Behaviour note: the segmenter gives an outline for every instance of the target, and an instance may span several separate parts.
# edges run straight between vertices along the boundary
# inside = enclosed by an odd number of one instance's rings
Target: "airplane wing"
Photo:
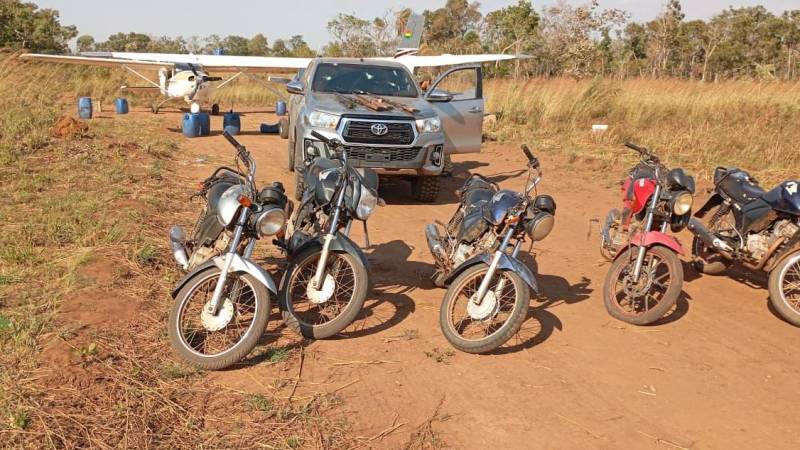
[[[103,67],[113,67],[115,68],[125,66],[143,69],[149,69],[172,68],[175,64],[168,62],[149,61],[143,60],[94,57],[82,56],[56,55],[27,53],[20,55],[20,58],[39,61],[43,61],[67,64],[88,65]]]
[[[412,54],[399,56],[395,58],[380,58],[387,60],[394,60],[402,63],[408,67],[412,71],[418,67],[434,67],[475,63],[491,62],[498,61],[530,58],[526,55],[490,54],[456,55],[446,54],[429,56]]]
[[[239,56],[227,55],[204,55],[182,54],[146,53],[118,52],[91,52],[81,54],[90,57],[100,57],[127,60],[166,62],[173,64],[190,64],[202,67],[205,71],[214,72],[260,72],[293,71],[306,68],[313,58],[285,57]]]

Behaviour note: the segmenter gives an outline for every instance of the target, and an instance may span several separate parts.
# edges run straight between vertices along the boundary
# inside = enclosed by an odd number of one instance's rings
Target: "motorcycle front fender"
[[[497,268],[501,270],[508,270],[513,272],[520,276],[526,284],[530,286],[536,294],[540,293],[537,279],[530,269],[517,259],[505,254],[501,255]],[[492,254],[484,253],[475,256],[464,262],[452,271],[444,281],[445,286],[450,284],[462,273],[470,267],[480,264],[490,265],[494,255]]]
[[[172,298],[176,298],[178,293],[189,281],[195,274],[206,269],[215,265],[213,260],[209,260],[198,266],[193,270],[185,275],[175,286],[171,292]]]
[[[702,218],[713,208],[722,204],[724,200],[720,194],[715,192],[711,196],[701,208],[697,210],[694,216],[698,218]]]
[[[657,245],[665,247],[675,252],[680,255],[684,255],[684,251],[682,246],[678,240],[672,236],[656,231],[651,231],[643,235],[639,234],[634,235],[630,242],[620,248],[615,257],[615,260],[620,257],[625,250],[630,247],[642,247],[649,248]]]
[[[368,261],[366,256],[356,243],[341,233],[337,232],[334,239],[331,241],[330,246],[331,251],[338,252],[343,252],[352,254],[358,258],[366,269],[368,266]],[[314,246],[322,248],[323,244],[323,236],[317,236],[305,242],[292,252],[293,254],[297,254],[306,249]]]
[[[268,272],[250,260],[243,257],[237,254],[233,254],[233,259],[229,273],[246,273],[250,275],[263,285],[274,294],[277,294],[277,288],[272,278]],[[174,299],[180,290],[185,286],[194,275],[202,271],[215,266],[222,269],[226,255],[222,255],[214,258],[200,265],[180,280],[172,290],[171,295]]]

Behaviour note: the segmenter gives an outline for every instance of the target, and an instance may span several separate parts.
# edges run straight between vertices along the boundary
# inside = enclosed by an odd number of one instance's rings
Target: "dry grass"
[[[129,117],[124,121],[97,119],[90,122],[88,134],[67,139],[52,138],[50,129],[63,108],[74,112],[74,95],[99,93],[107,81],[89,74],[84,81],[71,79],[76,73],[0,58],[0,197],[0,208],[0,288],[0,448],[239,448],[261,446],[268,448],[337,448],[357,446],[360,441],[350,435],[345,421],[326,413],[341,402],[323,393],[290,398],[291,384],[281,379],[266,384],[256,401],[252,395],[226,389],[173,359],[166,338],[165,322],[170,302],[168,293],[177,278],[164,243],[164,229],[195,206],[173,201],[187,196],[192,187],[180,185],[171,177],[178,145],[160,135],[155,117]],[[130,318],[110,325],[66,321],[65,304],[99,290],[105,302],[128,302],[136,307]],[[265,350],[275,364],[297,364],[295,355],[280,348]],[[86,267],[99,259],[109,273],[105,284],[87,275]]]
[[[707,180],[716,165],[736,165],[748,168],[767,184],[795,175],[800,167],[800,157],[795,146],[800,140],[800,84],[796,83],[738,81],[712,84],[675,80],[635,80],[621,81],[599,80],[587,81],[534,79],[529,81],[493,80],[486,84],[488,111],[499,113],[499,121],[490,131],[502,140],[528,140],[579,155],[587,155],[612,162],[627,151],[620,144],[628,139],[654,149],[672,165],[682,165]],[[609,131],[602,134],[591,134],[592,124],[608,124]]]

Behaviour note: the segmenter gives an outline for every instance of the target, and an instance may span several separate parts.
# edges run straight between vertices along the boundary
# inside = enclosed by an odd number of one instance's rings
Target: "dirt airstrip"
[[[800,448],[800,364],[797,347],[800,330],[784,322],[769,310],[763,278],[700,277],[685,263],[687,281],[677,309],[655,327],[634,327],[611,319],[603,309],[601,291],[607,267],[598,254],[597,220],[618,203],[617,184],[627,167],[602,168],[598,161],[570,160],[554,152],[539,151],[545,172],[540,191],[554,196],[558,204],[556,228],[548,239],[534,247],[536,258],[525,261],[536,268],[543,295],[531,300],[531,311],[519,335],[495,354],[479,356],[453,352],[439,331],[438,312],[444,291],[431,284],[432,260],[424,241],[423,226],[434,220],[447,221],[456,206],[455,191],[470,173],[483,173],[507,188],[520,189],[524,183],[524,157],[516,144],[487,143],[482,154],[455,156],[455,175],[447,180],[437,203],[421,205],[410,200],[405,182],[386,182],[380,190],[388,205],[376,211],[370,223],[371,248],[367,250],[374,287],[361,318],[337,339],[313,342],[300,340],[282,326],[278,315],[273,315],[266,334],[269,345],[294,347],[302,356],[289,368],[251,361],[233,370],[206,374],[210,381],[236,390],[258,392],[274,377],[297,377],[297,393],[319,391],[335,393],[342,402],[336,410],[362,436],[372,436],[375,448],[399,448],[417,439],[453,448],[695,448]],[[181,141],[181,153],[171,171],[193,187],[220,163],[232,163],[232,148],[217,132],[214,136]],[[239,138],[257,158],[259,184],[280,180],[292,191],[293,175],[286,170],[286,141],[276,136],[245,131]],[[242,116],[244,130],[256,130],[261,122],[276,120],[271,113],[251,112]],[[164,133],[178,134],[179,114],[159,114]],[[213,117],[212,130],[220,130],[222,117]],[[355,230],[354,241],[364,243],[362,230]],[[187,215],[184,226],[190,226],[195,217]]]

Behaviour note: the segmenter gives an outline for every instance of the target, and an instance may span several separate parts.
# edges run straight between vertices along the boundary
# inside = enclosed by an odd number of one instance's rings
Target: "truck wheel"
[[[211,115],[217,116],[218,114],[219,116],[220,109],[219,104],[212,104],[211,109]]]
[[[454,164],[451,157],[447,154],[444,158],[444,164],[442,172],[442,176],[451,177],[454,171]]]
[[[304,179],[303,173],[299,170],[295,169],[294,171],[295,183],[295,199],[298,201],[302,200],[305,188]]]
[[[284,117],[283,117],[279,119],[279,136],[283,139],[288,139],[289,134],[289,130],[288,119]]]
[[[413,198],[418,201],[427,203],[435,201],[438,197],[440,189],[441,180],[439,176],[419,176],[414,179],[411,184]]]
[[[293,136],[288,139],[288,169],[291,173],[295,171],[295,140]]]

